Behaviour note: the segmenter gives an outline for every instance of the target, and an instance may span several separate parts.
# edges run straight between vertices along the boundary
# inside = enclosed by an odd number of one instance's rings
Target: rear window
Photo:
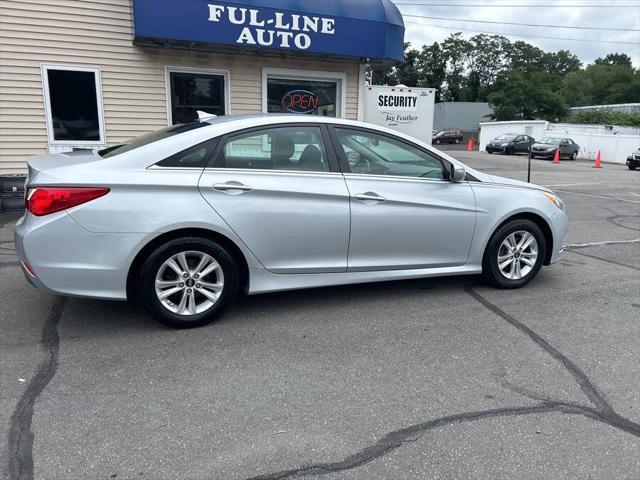
[[[513,140],[516,136],[517,135],[511,134],[502,134],[497,137],[496,136],[496,140]]]
[[[195,122],[187,124],[180,124],[167,127],[141,136],[134,139],[130,142],[125,144],[112,146],[101,150],[97,152],[102,158],[107,158],[127,152],[135,149],[161,140],[173,136],[199,128],[212,125],[210,123],[204,122]]]

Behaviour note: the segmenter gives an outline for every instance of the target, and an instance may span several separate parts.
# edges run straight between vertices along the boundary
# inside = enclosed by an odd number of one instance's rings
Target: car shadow
[[[252,295],[240,295],[221,318],[199,329],[214,329],[218,326],[249,322],[260,323],[261,318],[279,316],[288,317],[292,311],[298,312],[307,310],[311,313],[325,310],[328,304],[335,306],[367,301],[384,302],[405,301],[424,296],[426,292],[436,292],[440,294],[482,284],[481,275],[456,276],[405,280],[336,286]],[[68,338],[103,335],[142,334],[153,332],[176,332],[176,330],[160,324],[147,314],[143,307],[134,301],[123,302],[75,298],[67,298],[60,328],[62,338]]]

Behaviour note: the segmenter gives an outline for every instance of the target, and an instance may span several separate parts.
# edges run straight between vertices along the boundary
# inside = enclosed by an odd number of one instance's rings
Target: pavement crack
[[[58,297],[54,303],[48,316],[43,326],[40,344],[43,355],[34,374],[22,395],[11,417],[8,438],[9,479],[14,480],[30,480],[34,478],[33,447],[34,434],[31,429],[35,402],[39,396],[47,386],[55,375],[58,365],[59,341],[58,326],[66,300],[62,297]]]
[[[417,440],[427,431],[453,424],[475,421],[498,417],[521,416],[554,412],[583,416],[609,425],[640,438],[640,424],[626,418],[616,412],[585,373],[573,362],[536,332],[483,297],[470,287],[466,287],[465,291],[477,301],[527,336],[559,363],[570,374],[594,407],[585,406],[576,403],[557,400],[549,400],[534,392],[511,384],[504,380],[503,385],[520,395],[537,401],[537,405],[520,407],[508,407],[461,413],[430,420],[390,432],[372,444],[355,453],[335,462],[309,464],[298,468],[263,474],[249,478],[248,480],[281,480],[298,477],[323,475],[353,469],[378,459],[407,443]]]
[[[533,330],[479,294],[472,287],[467,287],[465,291],[484,306],[525,334],[535,343],[544,350],[553,358],[562,365],[571,376],[595,408],[584,407],[573,403],[565,404],[587,416],[609,424],[634,435],[640,437],[640,424],[624,417],[617,413],[590,379],[577,365]],[[522,390],[521,394],[529,394],[530,392]]]
[[[328,463],[317,463],[303,466],[299,468],[287,470],[250,477],[248,480],[280,480],[297,477],[323,475],[352,469],[364,465],[382,457],[405,444],[414,441],[427,431],[447,426],[452,424],[468,422],[498,417],[518,416],[551,412],[556,411],[561,412],[566,410],[568,406],[557,404],[545,403],[528,407],[509,407],[487,410],[467,412],[434,419],[390,432],[372,444],[353,454],[346,457],[340,461]],[[568,413],[579,413],[571,411]]]
[[[635,266],[607,259],[594,255],[576,251],[572,249],[566,251],[570,253],[599,260],[607,263],[632,269],[640,271],[640,268]]]

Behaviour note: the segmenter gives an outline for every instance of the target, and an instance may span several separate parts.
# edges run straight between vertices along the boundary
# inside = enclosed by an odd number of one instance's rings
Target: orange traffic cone
[[[467,151],[471,152],[472,150],[473,152],[473,147],[474,143],[473,138],[469,138],[467,146]]]
[[[598,150],[597,153],[594,165],[593,164],[593,168],[602,168],[601,163],[601,157],[600,150]]]
[[[560,163],[559,154],[559,149],[557,148],[555,152],[555,155],[553,161],[554,164],[558,164]]]

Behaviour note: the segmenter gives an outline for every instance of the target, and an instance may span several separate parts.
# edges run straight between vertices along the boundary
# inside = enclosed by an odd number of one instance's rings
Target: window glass
[[[130,142],[119,146],[114,146],[98,151],[99,155],[105,158],[111,157],[155,142],[163,139],[199,128],[212,125],[210,123],[204,122],[195,122],[184,125],[176,125],[168,127],[137,137]]]
[[[444,179],[443,165],[438,158],[413,146],[390,137],[370,132],[338,128],[336,131],[352,172],[365,174],[419,177],[434,179]]]
[[[337,117],[337,81],[323,81],[301,80],[274,78],[267,78],[267,113],[298,113],[333,117]]]
[[[98,103],[96,88],[96,73],[91,71],[83,71],[61,70],[50,68],[46,69],[53,135],[53,141],[89,141],[100,142],[100,125]]]
[[[224,76],[198,73],[170,72],[171,112],[172,123],[176,124],[192,122],[198,119],[197,110],[216,115],[225,115],[225,107]]]
[[[162,167],[185,168],[204,168],[211,152],[213,140],[209,140],[177,153],[161,161],[157,165]]]
[[[303,126],[297,127],[291,127],[271,128],[238,135],[227,140],[214,166],[222,168],[238,168],[284,170],[319,171],[329,171],[328,164],[322,139],[320,128]]]

